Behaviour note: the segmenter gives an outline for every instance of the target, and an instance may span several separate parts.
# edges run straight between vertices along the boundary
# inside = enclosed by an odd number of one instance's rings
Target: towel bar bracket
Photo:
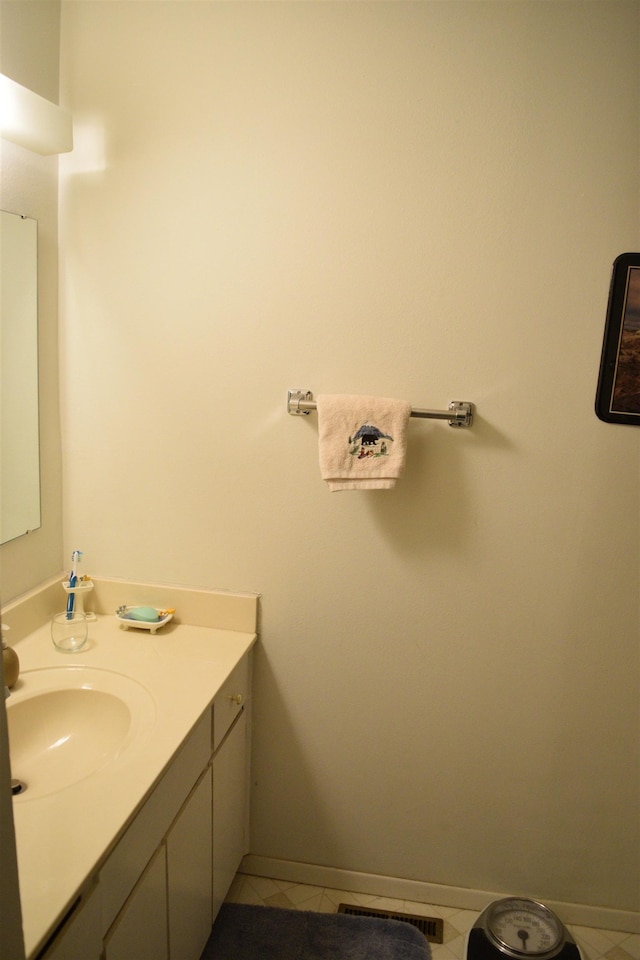
[[[316,408],[315,402],[313,402],[313,395],[311,391],[289,390],[288,392],[287,409],[289,414],[298,416],[301,415],[309,415],[312,409]]]
[[[470,427],[473,422],[473,404],[469,402],[455,401],[449,402],[449,413],[453,415],[448,420],[450,426],[458,428],[461,427]]]
[[[434,410],[412,409],[410,417],[417,418],[436,419],[447,420],[450,426],[457,428],[471,426],[473,422],[474,405],[470,402],[450,401],[447,411]],[[297,416],[307,415],[317,407],[311,391],[288,390],[287,409],[289,414]]]

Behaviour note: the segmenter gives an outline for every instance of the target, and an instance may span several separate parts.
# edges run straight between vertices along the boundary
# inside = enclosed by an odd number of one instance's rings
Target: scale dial
[[[535,901],[527,899],[507,898],[495,902],[488,909],[483,917],[484,927],[488,937],[501,952],[519,960],[524,957],[551,958],[560,952],[565,942],[565,927],[550,909]]]

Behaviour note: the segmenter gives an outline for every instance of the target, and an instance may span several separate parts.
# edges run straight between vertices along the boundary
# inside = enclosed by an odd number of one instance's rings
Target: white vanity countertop
[[[26,957],[33,957],[70,907],[89,876],[95,873],[153,787],[184,740],[238,662],[255,642],[256,634],[169,622],[154,635],[145,630],[121,628],[113,615],[104,615],[89,623],[89,640],[85,649],[76,654],[61,654],[51,643],[49,622],[15,644],[21,662],[21,676],[14,688],[15,704],[28,689],[29,671],[53,667],[87,667],[123,673],[141,683],[155,700],[156,720],[152,728],[130,744],[118,759],[79,783],[43,797],[29,797],[28,790],[13,802],[23,917]]]

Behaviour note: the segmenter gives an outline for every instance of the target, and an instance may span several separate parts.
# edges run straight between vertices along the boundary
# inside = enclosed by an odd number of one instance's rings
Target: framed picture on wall
[[[625,253],[617,257],[613,266],[595,406],[597,417],[606,422],[640,425],[640,253]]]

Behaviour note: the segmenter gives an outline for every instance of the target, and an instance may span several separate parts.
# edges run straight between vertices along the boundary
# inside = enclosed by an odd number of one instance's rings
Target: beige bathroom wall
[[[61,162],[61,336],[65,550],[83,549],[87,573],[262,593],[262,632],[256,667],[251,853],[258,856],[445,885],[638,911],[638,431],[597,421],[593,407],[612,260],[638,245],[638,3],[73,2],[62,3],[62,94],[75,119],[76,150]],[[289,418],[284,404],[289,387],[404,397],[419,407],[444,407],[454,398],[478,405],[471,431],[413,419],[405,475],[393,492],[328,493],[318,474],[316,416]]]
[[[0,593],[4,603],[60,570],[62,562],[62,486],[58,392],[57,328],[58,294],[58,251],[57,244],[58,158],[40,156],[3,139],[0,143],[0,209],[34,218],[38,221],[38,285],[39,393],[41,490],[41,527],[0,547]],[[60,3],[54,0],[0,0],[0,71],[11,78],[53,102],[58,103]]]

